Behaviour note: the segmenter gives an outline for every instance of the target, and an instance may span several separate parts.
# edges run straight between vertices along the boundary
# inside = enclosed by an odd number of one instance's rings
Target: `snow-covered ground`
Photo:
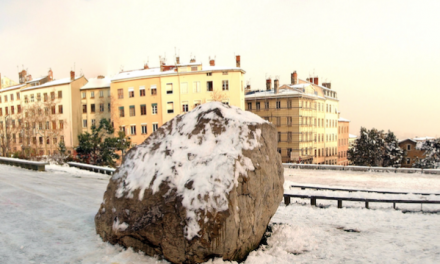
[[[94,216],[98,209],[108,182],[109,176],[67,167],[47,166],[47,172],[36,172],[0,164],[0,263],[100,263],[117,264],[130,263],[169,263],[164,261],[105,243],[95,234]],[[286,207],[282,203],[272,220],[272,235],[268,239],[268,244],[251,253],[245,263],[428,263],[440,263],[440,214],[418,212],[420,205],[410,209],[416,212],[404,213],[400,210],[393,210],[392,206],[384,204],[380,206],[370,205],[374,209],[368,210],[355,204],[347,208],[337,209],[334,202],[328,202],[324,209],[309,206],[308,200],[293,200],[293,204]],[[285,169],[287,191],[291,184],[415,192],[440,193],[440,177],[436,175],[303,170]],[[229,263],[219,259],[207,262],[216,264]],[[289,191],[308,193],[317,191],[293,189]],[[416,200],[419,196],[411,194],[406,197]],[[440,210],[440,204],[435,208],[433,204],[431,210]],[[335,195],[337,192],[317,192]],[[439,195],[427,199],[440,199]]]

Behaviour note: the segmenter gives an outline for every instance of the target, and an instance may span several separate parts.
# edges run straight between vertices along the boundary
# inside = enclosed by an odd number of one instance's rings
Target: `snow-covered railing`
[[[88,164],[73,162],[67,162],[67,164],[71,167],[76,167],[82,169],[100,173],[111,175],[116,171],[116,169],[105,167],[97,166]]]
[[[20,159],[14,158],[0,157],[0,164],[5,164],[24,168],[29,169],[40,171],[45,171],[45,165],[48,165],[48,163],[44,162],[31,161]]]
[[[347,197],[336,197],[326,196],[308,195],[304,195],[285,193],[284,196],[284,202],[286,206],[290,204],[290,199],[293,198],[302,198],[302,199],[306,198],[311,199],[311,205],[316,207],[316,202],[319,198],[319,200],[336,200],[338,208],[342,208],[342,201],[361,202],[365,202],[365,208],[369,209],[369,203],[393,203],[393,208],[396,209],[396,203],[402,204],[400,203],[411,204],[440,204],[440,200],[416,200],[394,199],[379,199],[369,198]]]
[[[304,164],[282,163],[285,168],[299,169],[332,170],[356,171],[377,172],[410,173],[419,173],[432,174],[436,174],[440,175],[440,169],[431,169],[409,168],[404,168],[384,167],[362,166],[351,166],[331,165],[309,164]]]
[[[290,185],[291,188],[299,188],[302,190],[310,189],[315,190],[326,190],[333,191],[354,192],[364,192],[368,193],[389,194],[401,194],[406,195],[411,194],[427,196],[431,195],[440,196],[440,193],[426,193],[412,192],[414,193],[409,192],[405,192],[387,191],[372,190],[366,189],[357,189],[343,188],[323,187],[314,186],[296,185]]]

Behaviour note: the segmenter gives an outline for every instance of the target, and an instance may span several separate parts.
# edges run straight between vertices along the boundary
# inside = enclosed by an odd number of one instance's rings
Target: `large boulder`
[[[95,217],[96,231],[104,241],[140,250],[151,256],[158,255],[174,263],[197,263],[206,261],[213,257],[220,257],[226,260],[241,260],[259,245],[271,218],[282,200],[284,176],[280,156],[277,152],[277,132],[274,126],[256,115],[237,108],[214,102],[200,105],[187,114],[178,116],[165,124],[142,143],[128,152],[121,166],[110,180],[100,208]]]

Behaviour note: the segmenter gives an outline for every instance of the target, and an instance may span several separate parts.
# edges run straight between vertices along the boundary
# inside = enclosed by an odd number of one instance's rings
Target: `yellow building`
[[[79,102],[81,102],[80,89],[87,83],[87,79],[83,76],[79,77],[75,77],[75,73],[72,71],[69,78],[60,79],[47,82],[41,85],[31,86],[21,89],[20,96],[22,107],[22,112],[23,132],[25,139],[25,145],[35,145],[37,150],[37,155],[50,155],[57,151],[59,142],[64,141],[69,153],[78,145],[78,136],[82,131],[81,123],[82,119],[82,114]]]
[[[331,89],[330,82],[319,86],[317,77],[305,80],[298,79],[295,71],[291,76],[291,84],[282,85],[280,88],[276,79],[272,90],[270,79],[266,80],[266,91],[255,91],[251,92],[246,95],[246,110],[251,111],[265,119],[271,121],[277,127],[278,133],[278,151],[281,155],[283,162],[326,164],[337,164],[337,126],[339,101],[337,98],[337,93]]]
[[[18,83],[11,79],[5,76],[1,76],[0,89],[7,88],[9,87],[18,85]]]
[[[80,88],[81,94],[82,132],[91,132],[91,127],[94,125],[98,126],[101,119],[106,119],[111,120],[111,104],[110,85],[111,81],[110,78],[101,75],[96,78],[92,78],[88,79],[88,83]]]
[[[215,66],[215,60],[210,60],[209,66],[205,66],[193,59],[188,63],[181,63],[177,56],[175,65],[166,65],[164,61],[160,61],[160,68],[150,68],[146,64],[144,69],[122,72],[112,78],[111,86],[112,108],[112,119],[116,128],[124,130],[134,144],[141,144],[145,138],[163,124],[178,115],[189,111],[201,104],[214,100],[237,106],[244,109],[244,94],[243,85],[245,71],[240,68],[240,56],[236,56],[236,67],[223,67]]]

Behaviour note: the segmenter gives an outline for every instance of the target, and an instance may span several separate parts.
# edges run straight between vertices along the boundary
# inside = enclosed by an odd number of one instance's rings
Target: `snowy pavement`
[[[98,209],[108,182],[109,176],[67,167],[47,166],[47,172],[37,172],[0,164],[0,263],[104,263],[113,264],[134,263],[169,263],[164,261],[105,243],[96,235],[94,225],[94,216]],[[323,209],[309,206],[306,199],[285,207],[282,203],[272,220],[273,235],[268,238],[268,245],[252,252],[244,263],[408,263],[440,263],[440,214],[432,214],[416,212],[404,213],[389,206],[382,206],[372,210],[365,209],[361,206],[339,209],[334,205]],[[285,189],[289,189],[290,184],[417,192],[440,193],[440,177],[434,175],[391,173],[379,173],[324,171],[285,169]],[[229,263],[217,258],[206,263]]]

